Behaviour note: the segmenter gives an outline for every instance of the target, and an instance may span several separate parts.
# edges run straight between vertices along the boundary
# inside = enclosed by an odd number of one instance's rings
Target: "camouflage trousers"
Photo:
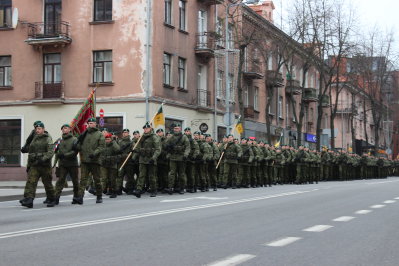
[[[249,165],[243,164],[239,164],[238,167],[237,184],[242,187],[249,187],[250,185],[250,179],[251,173],[250,175],[251,168]]]
[[[160,189],[164,189],[168,187],[168,178],[169,168],[168,164],[158,162],[157,168],[157,172],[158,188]]]
[[[125,187],[127,191],[132,191],[135,189],[135,185],[136,181],[134,177],[133,166],[133,164],[128,162],[125,165],[119,172],[118,170],[118,176],[116,182],[117,190],[119,190],[123,187],[123,183],[125,176],[126,178],[126,182]],[[118,165],[118,169],[120,169],[121,165]]]
[[[157,174],[156,176],[157,165],[140,163],[139,166],[139,173],[140,173],[137,180],[137,184],[136,189],[140,191],[142,191],[144,187],[146,180],[148,180],[151,191],[156,192],[157,190]]]
[[[72,180],[73,186],[73,193],[74,197],[78,197],[79,188],[78,167],[76,166],[66,167],[60,166],[59,169],[59,178],[56,183],[55,188],[55,196],[56,198],[60,197],[61,194],[64,187],[67,175],[69,174]]]
[[[186,162],[184,161],[176,161],[170,160],[169,165],[168,186],[168,188],[174,188],[176,184],[177,185],[179,189],[184,189],[186,186],[186,175],[185,171],[186,167]]]
[[[118,190],[118,186],[116,181],[118,173],[118,170],[114,168],[106,167],[102,167],[102,172],[104,177],[105,177],[107,181],[106,186],[105,187],[103,182],[103,188],[108,188],[112,191],[116,191],[115,192]]]
[[[196,185],[202,188],[200,189],[206,188],[208,185],[207,181],[208,179],[208,172],[207,165],[205,162],[201,162],[197,164],[198,169],[197,176],[198,176],[196,184],[198,184]]]
[[[209,187],[216,188],[217,186],[217,173],[216,166],[215,162],[210,162],[207,164],[208,170],[208,182],[207,182]]]
[[[191,161],[187,161],[186,166],[187,187],[189,189],[194,189],[196,186],[196,180],[197,170],[196,163]]]
[[[79,188],[79,196],[83,197],[84,195],[85,190],[87,186],[91,180],[91,175],[92,175],[96,191],[96,195],[98,196],[102,196],[102,187],[101,178],[100,167],[98,164],[90,163],[82,163],[81,166],[81,178]]]
[[[24,197],[29,198],[35,198],[36,194],[36,190],[39,179],[42,178],[42,182],[45,188],[47,198],[52,199],[54,199],[55,195],[54,186],[53,188],[52,181],[52,171],[51,167],[36,166],[32,166],[34,167],[31,167],[28,173],[28,178],[25,187],[24,193]],[[64,183],[65,185],[65,180]]]
[[[237,165],[238,164],[225,162],[224,165],[224,172],[222,185],[225,186],[226,186],[229,184],[234,187],[237,186]]]

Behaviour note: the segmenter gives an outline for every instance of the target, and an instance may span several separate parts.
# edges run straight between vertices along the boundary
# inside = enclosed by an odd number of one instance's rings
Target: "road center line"
[[[385,207],[387,205],[380,205],[376,204],[378,205],[373,205],[369,207],[372,208],[376,209]]]
[[[62,230],[81,227],[93,225],[103,224],[137,219],[149,217],[169,214],[196,210],[217,207],[239,204],[268,199],[301,194],[308,193],[316,190],[309,190],[307,191],[296,191],[265,196],[244,199],[221,202],[187,207],[172,209],[158,211],[146,213],[123,216],[111,218],[101,219],[82,222],[73,223],[61,225],[38,228],[12,232],[4,233],[0,234],[0,239],[8,238],[41,233]]]
[[[374,182],[364,183],[367,185],[383,184],[387,183],[398,182],[399,182],[399,180],[391,180],[393,181],[388,181]]]
[[[254,258],[256,257],[255,255],[247,254],[239,254],[234,256],[233,256],[217,261],[210,264],[207,264],[207,266],[230,266],[237,265],[244,262]]]
[[[387,200],[382,203],[388,204],[391,204],[397,202],[394,200]]]
[[[358,210],[360,211],[356,211],[355,214],[367,214],[373,211],[371,210]]]
[[[316,225],[302,230],[302,231],[311,232],[322,232],[333,227],[334,226],[328,225]]]
[[[297,241],[303,238],[297,237],[287,237],[268,243],[264,244],[265,246],[278,247],[282,247],[288,245]]]
[[[342,216],[335,219],[333,219],[333,221],[342,222],[347,222],[353,219],[355,219],[355,217],[349,216]]]

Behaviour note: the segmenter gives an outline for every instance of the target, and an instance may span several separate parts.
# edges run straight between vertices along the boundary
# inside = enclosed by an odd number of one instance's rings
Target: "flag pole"
[[[217,164],[216,168],[217,170],[219,166],[224,155],[226,147],[227,147],[227,142],[224,147],[223,151],[219,159]],[[241,117],[241,114],[238,118],[236,123],[234,127],[230,130],[230,135],[232,132],[232,130],[235,130],[239,121],[240,121]]]
[[[121,166],[118,171],[121,171],[131,156],[132,156],[133,152],[136,148],[140,141],[141,141],[143,134],[141,135],[140,136],[138,140],[135,144],[133,148],[130,152]],[[157,111],[156,113],[152,118],[150,121],[150,125],[152,123],[158,113]],[[162,102],[161,107],[163,107],[164,103],[165,102]]]

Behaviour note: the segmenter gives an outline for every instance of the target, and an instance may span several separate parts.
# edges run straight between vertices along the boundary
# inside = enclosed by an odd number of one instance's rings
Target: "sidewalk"
[[[0,181],[0,202],[5,201],[19,200],[23,198],[24,189],[26,181]],[[45,190],[42,182],[39,180],[36,193],[36,198],[42,197],[46,197]],[[68,180],[68,188],[64,188],[62,194],[63,195],[71,195],[72,193],[72,182]],[[53,181],[53,185],[55,186],[56,181]]]

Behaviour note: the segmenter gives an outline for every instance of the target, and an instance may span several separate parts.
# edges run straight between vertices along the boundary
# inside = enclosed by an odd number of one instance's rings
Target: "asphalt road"
[[[341,182],[324,182],[312,185],[287,185],[268,188],[242,189],[179,195],[160,195],[154,199],[145,194],[140,200],[130,196],[121,196],[116,199],[104,198],[104,204],[96,204],[93,196],[86,195],[84,206],[70,205],[71,196],[62,197],[60,205],[54,208],[47,208],[41,203],[43,199],[36,199],[34,209],[21,208],[17,201],[0,202],[0,265],[163,265],[335,265],[399,265],[399,232],[398,228],[399,214],[399,178],[395,178]]]

